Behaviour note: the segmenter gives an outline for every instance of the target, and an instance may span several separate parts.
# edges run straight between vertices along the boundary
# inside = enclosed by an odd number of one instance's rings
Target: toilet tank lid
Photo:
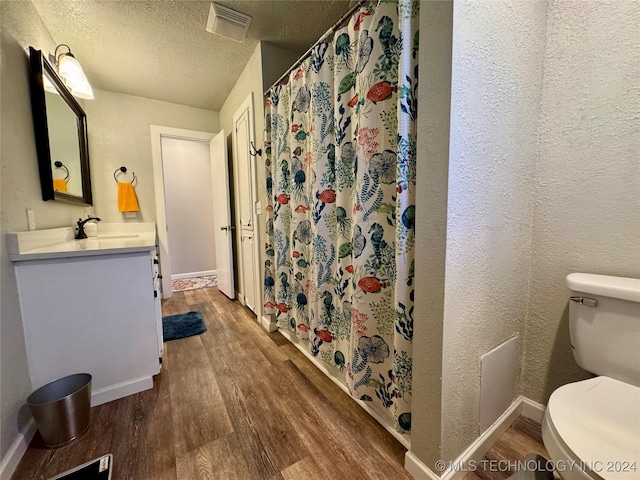
[[[602,296],[617,299],[640,303],[640,279],[593,274],[581,273],[572,273],[566,276],[567,286],[573,291]]]

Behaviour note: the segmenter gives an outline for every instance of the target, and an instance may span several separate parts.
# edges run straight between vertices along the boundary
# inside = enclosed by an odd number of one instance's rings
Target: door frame
[[[154,125],[150,125],[152,155],[155,196],[158,249],[160,265],[162,292],[162,298],[166,299],[172,297],[171,279],[171,261],[168,243],[163,165],[161,139],[170,138],[209,143],[218,133],[205,132]]]
[[[257,209],[257,204],[260,200],[257,187],[257,156],[250,155],[251,187],[253,196],[251,205],[252,213],[254,246],[253,250],[254,264],[254,276],[253,280],[256,299],[255,312],[258,323],[262,323],[263,309],[263,286],[261,280],[260,247],[261,243],[260,220]],[[245,110],[248,110],[249,128],[249,141],[254,143],[258,149],[262,147],[256,145],[255,114],[254,94],[250,91],[246,98],[236,109],[233,115],[232,140],[236,139],[236,122]],[[238,167],[237,142],[232,141],[233,154],[232,152],[234,175],[234,199],[237,210],[240,205],[237,173]],[[240,217],[236,214],[236,228],[238,243],[235,249],[239,251],[238,258],[238,269],[241,273],[244,282],[243,260],[241,250],[242,227]],[[236,297],[244,304],[244,285],[243,292]]]

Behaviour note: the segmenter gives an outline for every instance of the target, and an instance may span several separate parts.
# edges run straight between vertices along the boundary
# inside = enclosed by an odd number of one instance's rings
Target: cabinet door
[[[72,259],[54,259],[20,262],[16,269],[32,388],[37,388],[51,381],[76,372],[85,372],[92,375],[92,406],[98,405],[152,387],[152,376],[159,373],[156,307],[154,303],[151,261],[148,252],[89,256]]]
[[[243,280],[245,304],[249,308],[255,313],[256,301],[254,276],[255,278],[254,244],[253,235],[249,234],[243,233],[242,238],[243,274]]]
[[[238,204],[238,208],[241,226],[242,230],[252,230],[254,222],[253,216],[254,198],[254,184],[253,186],[254,171],[252,158],[249,154],[250,148],[250,144],[253,140],[252,123],[253,106],[251,101],[246,103],[238,110],[234,116],[234,133],[233,137],[237,172]]]
[[[156,332],[158,341],[158,355],[159,359],[162,359],[164,350],[163,341],[163,335],[162,312],[161,305],[160,282],[160,278],[154,280],[155,309],[156,328]]]

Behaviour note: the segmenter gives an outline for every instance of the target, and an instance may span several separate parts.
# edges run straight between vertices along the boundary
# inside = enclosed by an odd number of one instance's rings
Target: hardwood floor
[[[499,439],[483,457],[484,462],[479,462],[477,471],[466,474],[463,480],[504,480],[515,473],[516,462],[524,460],[527,454],[536,453],[548,459],[550,458],[543,444],[541,433],[541,425],[527,418],[519,417],[514,423]]]
[[[143,480],[240,479],[244,480],[369,479],[411,479],[403,467],[405,448],[278,333],[268,334],[261,329],[250,312],[212,288],[182,292],[163,302],[163,315],[201,310],[209,331],[201,335],[166,343],[162,373],[154,379],[153,389],[93,408],[90,429],[79,439],[68,446],[52,450],[46,449],[37,435],[28,449],[12,479],[17,480],[45,479],[107,453],[114,455],[113,480]]]

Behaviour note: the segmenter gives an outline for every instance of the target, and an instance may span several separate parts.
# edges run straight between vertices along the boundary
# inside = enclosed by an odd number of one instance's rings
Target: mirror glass
[[[30,48],[31,64],[31,97],[43,199],[88,204],[92,204],[87,136],[86,114],[47,60],[40,51]]]
[[[49,91],[45,87],[45,95],[50,155],[50,163],[52,170],[52,186],[55,192],[66,193],[77,196],[82,197],[82,190],[80,156],[80,150],[78,140],[78,134],[77,117],[60,95]]]

